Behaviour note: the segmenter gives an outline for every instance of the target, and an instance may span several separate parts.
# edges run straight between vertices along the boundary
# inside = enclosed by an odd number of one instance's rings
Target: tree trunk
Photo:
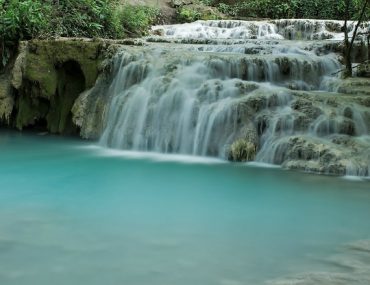
[[[344,77],[348,77],[352,76],[352,64],[350,51],[350,47],[348,31],[349,10],[350,6],[350,0],[346,0],[345,12],[344,31],[344,54],[345,68]]]
[[[363,20],[366,11],[367,5],[368,4],[370,0],[364,0],[360,15],[352,35],[351,41],[349,41],[348,26],[348,21],[350,18],[350,11],[349,13],[350,8],[350,4],[351,0],[346,0],[345,15],[344,31],[345,37],[344,43],[345,47],[344,50],[344,54],[345,68],[344,77],[350,77],[353,75],[352,68],[352,58],[351,58],[353,46],[356,38],[358,29]]]

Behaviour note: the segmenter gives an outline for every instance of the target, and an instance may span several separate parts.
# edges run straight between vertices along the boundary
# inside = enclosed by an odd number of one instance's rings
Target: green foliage
[[[15,45],[18,40],[29,39],[43,34],[48,29],[48,18],[44,16],[48,14],[50,6],[46,5],[42,5],[42,3],[38,1],[28,0],[24,1],[18,0],[9,0],[11,1],[0,0],[0,30],[1,36],[0,43],[0,47],[2,58],[2,64],[5,65],[11,55],[11,47]]]
[[[249,6],[245,7],[250,9],[257,15],[261,15],[261,17],[270,18],[290,18],[295,16],[295,11],[297,10],[298,2],[297,0],[260,0],[254,1],[249,2]]]
[[[234,17],[242,16],[245,17],[270,18],[301,18],[324,19],[344,19],[345,4],[345,0],[255,0],[233,1],[210,1],[209,2],[218,7],[221,12]],[[360,9],[361,3],[367,0],[350,0],[351,4],[351,9],[350,13],[355,20],[356,18],[356,14]],[[227,4],[229,3],[235,3],[233,4]]]
[[[51,31],[55,36],[78,37],[101,37],[114,38],[122,36],[122,30],[117,12],[115,12],[114,2],[109,0],[59,0],[59,5],[55,4],[54,3],[52,11],[53,17],[50,19]]]
[[[213,6],[215,3],[215,1],[213,0],[200,0],[201,3],[208,6]]]
[[[197,20],[201,19],[201,13],[198,11],[197,10],[185,7],[181,7],[178,12],[178,20],[181,22],[193,22]]]
[[[158,20],[160,13],[159,9],[151,7],[145,6],[139,6],[125,5],[120,9],[119,14],[119,18],[124,28],[126,33],[127,33],[131,36],[141,36],[147,34],[148,28]]]
[[[189,5],[183,6],[178,8],[177,13],[177,20],[182,23],[187,22],[192,22],[198,20],[211,20],[222,19],[222,15],[220,13],[218,9],[207,6],[196,4],[191,4],[193,5]]]
[[[219,11],[227,15],[234,16],[234,17],[239,15],[241,9],[241,5],[230,5],[223,3],[219,3],[217,7]]]
[[[27,40],[35,38],[64,37],[90,37],[121,38],[126,34],[130,36],[140,36],[145,34],[150,26],[156,21],[159,15],[159,9],[142,6],[134,6],[126,5],[123,7],[119,6],[120,1],[116,0],[61,0],[57,1],[53,0],[0,0],[0,51],[2,58],[2,64],[5,65],[11,56],[11,52],[20,40]]]
[[[7,3],[3,1],[0,12],[1,17],[0,28],[2,32],[3,37],[10,41],[15,40],[19,37],[23,39],[31,38],[37,35],[46,28],[48,24],[47,20],[44,16],[48,11],[49,6],[43,6],[40,2],[29,0],[25,1],[15,0],[11,0]]]
[[[299,7],[296,11],[297,17],[302,18],[328,19],[344,19],[345,4],[345,0],[311,0],[303,5],[302,1],[298,1]],[[351,13],[353,16],[358,2],[358,0],[351,0]]]

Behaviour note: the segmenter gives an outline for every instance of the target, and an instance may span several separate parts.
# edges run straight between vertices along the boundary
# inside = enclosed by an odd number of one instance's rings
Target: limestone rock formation
[[[74,102],[80,93],[94,85],[98,75],[100,66],[104,58],[103,54],[107,48],[107,44],[101,41],[73,40],[62,39],[54,41],[45,41],[37,40],[20,43],[19,52],[14,64],[11,76],[12,94],[15,103],[14,108],[15,118],[13,123],[19,129],[30,127],[38,128],[49,131],[53,133],[76,133],[78,130],[72,122],[72,115],[71,110]]]
[[[11,91],[11,81],[9,77],[5,73],[4,75],[0,75],[0,126],[2,121],[4,124],[9,123],[10,118],[13,108],[14,104],[14,100]]]

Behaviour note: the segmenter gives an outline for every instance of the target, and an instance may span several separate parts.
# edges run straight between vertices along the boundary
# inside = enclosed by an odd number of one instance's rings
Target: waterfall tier
[[[326,20],[292,19],[282,19],[280,20],[258,21],[213,20],[205,21],[197,21],[193,23],[172,25],[156,26],[152,27],[152,34],[163,36],[167,38],[184,38],[227,39],[277,39],[300,40],[325,40],[327,39],[340,40],[344,39],[343,29],[344,21]],[[364,22],[360,27],[359,32],[361,34],[369,32],[369,23]],[[352,36],[356,23],[351,20],[348,24],[349,32],[349,36]]]
[[[150,36],[143,47],[122,47],[111,61],[111,74],[100,79],[95,88],[81,95],[75,107],[75,121],[79,124],[84,135],[88,137],[93,129],[101,129],[100,143],[105,146],[122,149],[220,157],[226,159],[241,161],[254,160],[261,162],[281,165],[285,167],[332,174],[370,175],[370,97],[363,91],[350,95],[336,92],[351,93],[352,85],[339,79],[339,72],[342,67],[338,53],[338,41],[341,37],[341,21],[289,20],[274,20],[257,22],[235,21],[200,21],[189,24],[152,27],[152,33],[157,36]],[[370,82],[363,79],[364,90],[370,89]],[[368,23],[364,23],[360,29],[368,29]],[[353,30],[354,23],[349,23]]]

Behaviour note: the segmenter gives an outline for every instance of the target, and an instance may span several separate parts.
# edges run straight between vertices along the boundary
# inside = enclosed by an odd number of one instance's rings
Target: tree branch
[[[362,21],[365,14],[367,5],[369,2],[369,0],[365,0],[365,1],[362,8],[360,16],[357,23],[354,31],[353,34],[349,48],[349,51],[351,51],[357,34],[358,29]]]

